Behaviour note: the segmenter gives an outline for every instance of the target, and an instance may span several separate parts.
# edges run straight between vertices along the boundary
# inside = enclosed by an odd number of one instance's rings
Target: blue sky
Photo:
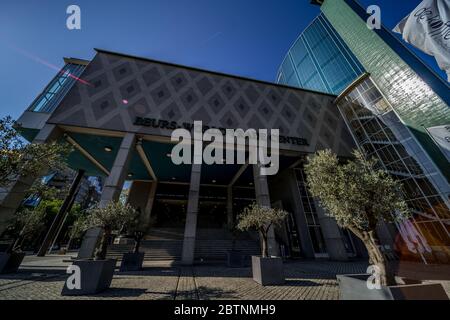
[[[93,57],[95,47],[187,65],[269,81],[273,81],[280,63],[286,52],[298,35],[320,11],[318,7],[310,5],[308,0],[141,0],[115,1],[95,0],[1,0],[0,9],[0,117],[10,115],[16,118],[22,113],[57,72],[50,66],[62,67],[64,56],[88,59]],[[377,4],[382,8],[382,23],[391,28],[417,5],[421,0],[359,0],[364,5]],[[82,30],[67,30],[66,25],[66,9],[71,3],[81,6]],[[424,54],[418,53],[426,62],[442,76],[433,59]]]

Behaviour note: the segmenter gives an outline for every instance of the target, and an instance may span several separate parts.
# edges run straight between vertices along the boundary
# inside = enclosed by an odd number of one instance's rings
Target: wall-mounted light
[[[133,173],[128,173],[128,177],[132,177],[133,175]]]

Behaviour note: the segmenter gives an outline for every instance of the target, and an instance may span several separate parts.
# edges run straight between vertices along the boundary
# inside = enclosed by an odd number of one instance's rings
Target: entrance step
[[[147,233],[144,238],[144,240],[183,240],[184,234],[184,229],[178,228],[151,228]]]
[[[144,256],[144,261],[156,261],[175,260],[179,260],[181,259],[183,240],[143,240],[141,243],[140,251],[145,253]],[[114,244],[108,247],[108,257],[114,258],[121,259],[123,254],[132,251],[134,246],[133,244]]]
[[[254,235],[243,234],[233,243],[232,237],[228,230],[220,229],[197,229],[197,238],[195,248],[195,259],[203,261],[217,261],[226,260],[226,253],[233,248],[242,251],[244,255],[260,255],[260,246],[259,241],[253,238]],[[141,243],[140,251],[145,253],[144,260],[149,261],[181,260],[183,243],[183,234],[184,230],[178,229],[166,229],[158,228],[150,231]],[[114,244],[109,246],[108,251],[108,257],[120,259],[124,253],[129,252],[133,249],[133,243],[127,244]]]
[[[198,260],[210,261],[219,260],[227,260],[227,252],[233,249],[233,240],[197,240],[195,250],[195,259]],[[234,244],[234,250],[238,250],[242,252],[245,256],[260,255],[260,248],[259,241],[251,240],[237,240]]]
[[[151,228],[147,233],[144,238],[144,240],[183,240],[184,236],[184,229],[180,228]],[[231,231],[227,229],[223,228],[198,228],[196,234],[196,238],[203,240],[214,240],[218,239],[225,240],[233,240],[233,235]],[[235,235],[236,239],[241,240],[260,240],[256,232],[240,232]]]

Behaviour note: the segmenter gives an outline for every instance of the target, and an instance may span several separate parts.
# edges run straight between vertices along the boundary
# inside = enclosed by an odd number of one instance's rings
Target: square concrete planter
[[[88,295],[99,293],[109,288],[112,280],[116,264],[116,259],[107,259],[103,260],[76,260],[72,263],[80,268],[80,289],[75,288],[70,290],[67,286],[67,280],[64,284],[61,294],[65,296]]]
[[[441,284],[413,284],[390,286],[387,287],[383,286],[379,289],[368,289],[367,284],[367,280],[370,274],[354,274],[350,275],[337,275],[337,278],[339,286],[340,300],[447,300],[449,299],[444,289]]]
[[[245,256],[242,251],[236,250],[229,250],[231,251],[227,251],[227,266],[229,267],[236,268],[240,268],[245,266],[245,260],[244,262]]]
[[[10,252],[12,253],[1,252],[0,255],[0,274],[12,273],[16,273],[18,270],[25,256],[25,252]]]
[[[143,252],[139,252],[137,253],[127,253],[123,254],[120,270],[121,272],[132,271],[138,271],[142,269],[144,258],[145,253]]]
[[[271,285],[277,285],[284,284],[285,281],[283,264],[282,259],[277,257],[274,258],[270,257],[265,258],[256,256],[252,256],[252,268],[253,280],[260,284],[264,286]]]

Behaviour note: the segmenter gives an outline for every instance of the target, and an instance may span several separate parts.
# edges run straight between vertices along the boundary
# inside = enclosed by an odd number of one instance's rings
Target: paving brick
[[[339,292],[335,274],[361,273],[365,271],[368,263],[361,262],[301,261],[285,263],[286,284],[277,286],[261,286],[252,280],[250,268],[229,268],[219,265],[202,265],[191,267],[171,266],[167,264],[155,264],[146,266],[143,271],[122,273],[116,272],[112,281],[111,288],[97,295],[78,297],[61,296],[60,293],[66,277],[65,270],[69,264],[59,256],[51,256],[43,258],[26,257],[18,274],[0,275],[0,300],[58,300],[62,299],[115,300],[150,300],[235,299],[244,300],[248,299],[261,300],[334,300],[339,298]],[[401,268],[409,273],[421,271],[412,265],[406,265]],[[449,293],[450,287],[450,281],[440,281]]]

